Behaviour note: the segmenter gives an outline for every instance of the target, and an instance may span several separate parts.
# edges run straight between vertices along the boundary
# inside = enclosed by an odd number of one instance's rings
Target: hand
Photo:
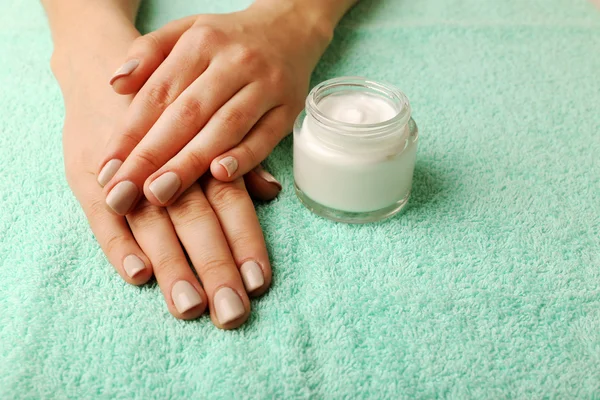
[[[310,74],[330,40],[333,27],[317,23],[296,8],[280,10],[286,6],[283,1],[279,7],[267,7],[256,4],[244,11],[221,15],[199,15],[172,22],[157,31],[137,39],[131,47],[126,62],[111,81],[115,90],[123,95],[139,90],[124,119],[111,138],[99,167],[98,181],[104,188],[107,203],[117,214],[124,215],[131,211],[143,193],[153,205],[170,205],[210,168],[213,176],[222,181],[234,181],[258,165],[291,129],[294,120],[302,108],[309,84]]]
[[[155,274],[170,312],[177,318],[192,319],[202,315],[208,304],[212,321],[220,328],[231,329],[241,325],[249,316],[250,306],[247,293],[257,295],[267,290],[271,279],[271,271],[263,236],[251,201],[241,178],[226,184],[208,176],[203,178],[202,185],[194,184],[171,206],[165,209],[144,202],[125,219],[110,212],[105,206],[101,188],[96,184],[95,169],[115,120],[123,116],[131,101],[129,96],[117,97],[104,81],[108,76],[106,59],[95,54],[85,58],[83,48],[62,53],[78,56],[75,61],[61,56],[53,58],[53,70],[63,90],[66,113],[63,136],[65,165],[68,182],[88,218],[91,228],[109,260],[125,281],[137,285],[147,282]],[[246,181],[264,198],[274,196],[278,189],[252,171]],[[179,241],[183,244],[203,284],[199,283],[191,269]],[[122,44],[113,42],[102,51],[106,54],[117,51]]]

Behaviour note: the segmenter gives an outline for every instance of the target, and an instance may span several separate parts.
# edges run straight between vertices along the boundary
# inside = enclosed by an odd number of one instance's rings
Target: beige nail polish
[[[255,167],[253,171],[260,177],[264,180],[268,182],[276,185],[280,190],[282,189],[282,185],[281,184],[275,177],[265,170],[260,165],[256,167]]]
[[[263,272],[260,266],[254,261],[245,261],[240,268],[240,273],[244,283],[247,292],[251,292],[263,286],[264,284],[264,277]]]
[[[178,175],[173,172],[168,172],[163,174],[156,179],[149,185],[149,189],[158,200],[160,202],[163,204],[169,201],[174,194],[178,191],[181,185],[181,181],[178,176]]]
[[[244,306],[240,298],[234,290],[228,287],[223,287],[218,290],[214,296],[214,306],[218,321],[222,326],[243,316],[245,312]]]
[[[138,194],[138,190],[135,184],[129,181],[124,181],[117,184],[106,197],[106,203],[114,212],[120,215],[125,215],[129,209],[130,209]]]
[[[184,313],[189,310],[201,304],[202,300],[199,294],[193,286],[187,281],[182,280],[175,283],[172,288],[171,292],[172,298],[176,308],[179,313]]]
[[[131,254],[124,258],[123,263],[123,267],[128,276],[132,278],[140,272],[146,268],[144,262],[140,258],[135,255]]]
[[[121,66],[113,75],[110,80],[109,83],[111,85],[118,79],[125,76],[130,75],[139,65],[139,60],[135,59],[128,61]]]
[[[228,175],[228,177],[230,177],[235,173],[238,168],[238,161],[234,157],[228,156],[219,161],[219,164],[223,166],[225,169]]]
[[[102,169],[98,175],[97,182],[103,187],[112,179],[119,169],[123,163],[121,160],[115,159],[111,159],[113,160],[108,161]]]

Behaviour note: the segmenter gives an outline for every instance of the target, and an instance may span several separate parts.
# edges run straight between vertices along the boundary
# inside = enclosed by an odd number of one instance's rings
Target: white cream
[[[314,109],[307,107],[307,116],[301,121],[300,117],[294,130],[294,178],[301,200],[320,215],[347,222],[365,222],[379,219],[399,211],[406,202],[410,193],[417,146],[416,125],[415,132],[410,132],[410,109],[408,104],[396,103],[377,92],[356,91],[351,88],[320,97],[314,97]],[[399,119],[399,114],[404,115],[403,119]],[[357,213],[350,216],[344,213]]]
[[[383,122],[391,119],[399,113],[390,102],[380,97],[368,93],[354,92],[348,93],[334,94],[326,97],[321,100],[318,105],[319,110],[326,116],[331,119],[341,122],[356,124],[373,124]]]

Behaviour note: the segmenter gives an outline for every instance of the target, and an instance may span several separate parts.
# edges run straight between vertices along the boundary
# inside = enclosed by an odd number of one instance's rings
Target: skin
[[[246,10],[228,14],[192,16],[172,22],[160,29],[136,40],[129,50],[125,66],[132,62],[140,64],[128,75],[117,74],[111,81],[115,92],[126,94],[139,91],[130,107],[126,117],[113,133],[105,154],[98,168],[98,173],[111,160],[125,161],[104,188],[104,195],[108,196],[117,184],[124,182],[135,188],[123,207],[113,207],[117,214],[127,214],[144,195],[152,204],[164,206],[172,204],[192,184],[208,170],[220,181],[234,181],[258,165],[290,130],[296,117],[303,107],[313,69],[332,38],[335,25],[355,0],[318,1],[308,0],[259,0]],[[176,177],[172,189],[161,195],[153,191],[152,183],[166,173]]]
[[[172,22],[153,34],[140,36],[133,24],[140,1],[130,0],[43,0],[55,45],[51,66],[63,94],[66,112],[63,133],[65,168],[68,182],[88,218],[91,228],[107,257],[124,280],[135,285],[143,284],[155,275],[171,314],[180,319],[195,319],[208,308],[213,322],[218,328],[231,329],[244,324],[250,313],[249,296],[261,295],[271,283],[271,270],[264,240],[249,194],[261,199],[272,199],[282,188],[271,175],[253,169],[288,131],[306,93],[311,71],[330,39],[333,27],[353,1],[340,0],[324,6],[313,0],[304,0],[301,13],[298,0],[271,4],[268,0],[260,1],[249,11],[218,16],[200,15]],[[147,143],[164,143],[165,148],[153,148],[171,156],[162,163],[172,165],[183,148],[189,146],[194,162],[180,165],[177,170],[182,179],[181,189],[167,202],[159,203],[156,198],[141,199],[141,185],[163,165],[156,161],[153,169],[135,163],[152,159],[136,157]],[[133,173],[140,188],[140,195],[125,217],[117,215],[105,205],[105,196],[120,180],[129,179],[128,173]],[[243,315],[226,323],[220,323],[215,306],[215,294],[223,287],[231,288],[243,305]],[[175,283],[187,281],[200,298],[200,303],[179,313],[171,292]],[[261,286],[247,293],[239,268],[248,259],[258,264],[265,280]],[[125,162],[111,181],[102,189],[97,180],[99,168],[118,154]],[[133,56],[141,59],[137,70],[108,83],[116,65]],[[124,259],[132,255],[140,259],[144,269],[130,277],[124,268]],[[225,174],[218,161],[229,155],[239,159],[237,172],[230,175]],[[286,41],[283,32],[267,34],[292,23],[293,17],[303,22],[287,34],[297,34],[295,41]],[[205,49],[200,58],[185,54],[193,44]],[[200,285],[185,257],[186,252],[201,281]],[[220,65],[227,74],[221,75],[209,65]],[[155,102],[159,93],[170,94],[160,102]],[[191,103],[181,102],[187,92]],[[173,137],[174,129],[187,127]],[[199,98],[204,92],[209,94],[208,100]],[[174,73],[183,67],[185,74]]]
[[[242,324],[249,317],[250,303],[237,267],[249,259],[256,260],[263,269],[265,284],[250,294],[256,296],[267,290],[271,279],[271,271],[263,236],[243,179],[223,183],[207,175],[198,183],[193,184],[179,200],[168,208],[157,207],[143,201],[127,218],[115,215],[105,207],[101,189],[96,182],[95,170],[116,120],[124,118],[133,96],[117,96],[106,82],[113,70],[113,65],[125,56],[129,47],[139,35],[132,23],[134,13],[129,13],[116,2],[94,4],[95,10],[88,5],[82,6],[76,23],[70,26],[79,33],[75,36],[66,27],[65,19],[73,15],[55,7],[49,13],[51,25],[58,24],[57,28],[52,30],[55,46],[51,67],[62,90],[66,111],[63,135],[65,166],[68,182],[84,211],[92,229],[106,256],[126,282],[136,285],[145,284],[154,274],[162,291],[169,310],[176,318],[193,319],[201,316],[208,307],[213,323],[222,329],[232,329]],[[242,301],[245,311],[242,317],[222,325],[216,317],[212,299],[217,289],[224,286],[231,287]],[[172,285],[181,280],[189,282],[201,297],[201,304],[182,313],[176,309],[171,293]],[[280,190],[251,172],[246,179],[249,189],[262,198],[271,198]],[[123,267],[124,257],[134,254],[144,262],[145,268],[133,277],[129,277]],[[203,284],[201,286],[185,258],[185,248]],[[113,28],[101,35],[92,35],[107,23]],[[86,15],[93,16],[87,22],[80,19]],[[89,30],[89,35],[81,34]]]

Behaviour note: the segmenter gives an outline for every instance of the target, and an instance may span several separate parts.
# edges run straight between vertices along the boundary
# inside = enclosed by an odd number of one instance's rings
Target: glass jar
[[[297,196],[304,205],[316,214],[339,222],[362,223],[377,221],[398,213],[407,203],[410,195],[417,148],[418,130],[411,116],[411,109],[407,97],[393,86],[359,77],[342,77],[326,81],[313,88],[306,100],[305,108],[296,121],[294,127],[294,177]]]

